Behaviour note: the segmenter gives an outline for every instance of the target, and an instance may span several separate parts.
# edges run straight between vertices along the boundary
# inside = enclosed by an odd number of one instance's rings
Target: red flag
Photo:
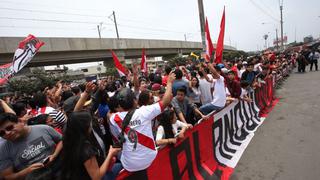
[[[212,43],[210,34],[208,22],[206,17],[205,28],[206,44],[206,60],[209,61],[210,61],[212,54],[214,50],[213,44]]]
[[[123,66],[122,65],[119,60],[116,54],[111,50],[112,55],[116,69],[118,72],[120,76],[120,77],[125,76],[128,74],[128,70]]]
[[[146,60],[145,49],[142,49],[142,53],[141,64],[141,71],[144,72],[145,75],[149,74],[148,73],[147,63]]]
[[[9,78],[13,76],[14,74],[18,72],[29,63],[44,43],[42,42],[34,36],[32,35],[28,35],[24,40],[19,43],[18,48],[15,52],[14,57],[12,63],[9,63],[2,66],[0,66],[0,85],[1,85],[7,82]]]
[[[215,63],[217,63],[217,64],[222,62],[222,58],[224,45],[224,40],[225,24],[225,9],[224,7],[223,15],[221,21],[220,28],[220,32],[218,40],[217,45],[215,56]]]

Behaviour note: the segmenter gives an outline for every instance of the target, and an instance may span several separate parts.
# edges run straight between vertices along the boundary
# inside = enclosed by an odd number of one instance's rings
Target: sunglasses
[[[5,129],[0,131],[0,137],[3,137],[6,133],[7,132],[12,131],[14,129],[14,125],[11,125],[5,128]]]

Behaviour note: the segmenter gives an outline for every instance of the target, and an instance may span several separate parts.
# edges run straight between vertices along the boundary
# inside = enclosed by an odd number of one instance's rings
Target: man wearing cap
[[[248,65],[247,61],[244,61],[242,64],[242,66],[239,72],[239,78],[241,79],[243,72],[247,71],[246,70],[247,65]]]
[[[124,143],[123,141],[122,147],[122,151],[121,162],[123,166],[127,171],[132,172],[143,170],[149,167],[155,158],[157,154],[157,150],[156,148],[151,124],[153,119],[157,116],[170,104],[172,96],[172,84],[175,78],[175,74],[170,72],[167,82],[167,89],[163,97],[160,101],[156,103],[151,105],[142,106],[138,109],[134,109],[137,107],[137,102],[134,93],[129,89],[124,89],[119,92],[117,96],[122,111],[113,114],[110,118],[110,128],[115,140],[120,140],[116,138],[123,133]],[[122,133],[122,125],[123,121],[128,113],[132,114],[128,124]]]

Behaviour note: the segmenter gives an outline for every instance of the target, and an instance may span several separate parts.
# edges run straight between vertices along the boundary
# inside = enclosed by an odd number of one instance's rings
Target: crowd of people
[[[184,134],[201,120],[206,120],[213,112],[221,110],[227,105],[237,100],[251,102],[252,100],[248,94],[265,83],[265,79],[277,74],[281,75],[283,68],[294,67],[298,62],[298,70],[303,72],[306,59],[302,53],[278,54],[269,53],[248,58],[239,58],[233,61],[225,61],[219,64],[198,60],[192,60],[174,67],[167,66],[147,75],[143,72],[139,72],[135,65],[131,70],[131,75],[119,78],[109,77],[93,82],[82,84],[67,83],[60,81],[53,87],[49,87],[24,97],[16,98],[8,97],[0,101],[0,179],[115,179],[120,171],[136,172],[148,168],[156,157],[158,150],[166,146],[173,145],[184,138]],[[310,70],[314,64],[317,70],[317,59],[319,54],[315,53],[306,57],[312,60]]]

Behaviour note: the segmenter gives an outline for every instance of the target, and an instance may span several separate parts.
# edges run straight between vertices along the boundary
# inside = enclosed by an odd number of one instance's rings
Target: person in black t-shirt
[[[92,118],[90,113],[82,111],[83,112],[75,112],[70,115],[68,121],[63,141],[62,162],[62,175],[61,179],[71,180],[86,179],[102,179],[105,175],[109,166],[112,162],[113,157],[121,150],[119,149],[110,147],[109,152],[106,159],[102,161],[103,152],[94,146],[90,140],[90,136],[92,129]]]

